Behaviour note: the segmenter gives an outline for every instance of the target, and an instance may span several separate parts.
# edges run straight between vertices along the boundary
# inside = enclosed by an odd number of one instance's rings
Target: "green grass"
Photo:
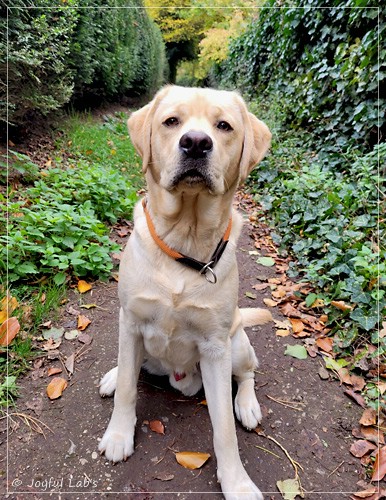
[[[17,377],[31,367],[32,360],[38,352],[32,337],[39,335],[42,323],[50,319],[55,319],[55,314],[66,293],[67,285],[75,278],[108,279],[113,268],[111,253],[121,250],[119,246],[110,239],[111,226],[120,220],[131,218],[137,190],[143,187],[140,161],[129,139],[126,124],[127,116],[123,113],[97,120],[90,115],[73,113],[63,122],[56,141],[56,148],[50,160],[41,168],[24,155],[13,151],[9,151],[10,172],[18,178],[20,189],[9,188],[8,199],[2,194],[0,198],[0,212],[5,216],[0,223],[0,271],[8,280],[0,289],[5,297],[7,284],[9,293],[18,300],[18,307],[11,313],[18,318],[21,326],[20,330],[11,344],[0,351],[0,405],[11,404],[17,395]],[[4,184],[4,194],[6,181],[3,169],[0,183]],[[2,167],[7,159],[2,158]]]

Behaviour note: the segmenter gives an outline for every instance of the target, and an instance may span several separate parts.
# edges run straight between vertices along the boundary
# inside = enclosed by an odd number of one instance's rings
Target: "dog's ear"
[[[255,165],[259,163],[265,156],[271,144],[271,139],[272,135],[266,124],[255,117],[252,113],[248,112],[244,102],[240,99],[242,106],[242,110],[244,121],[244,126],[245,130],[242,156],[240,163],[240,182],[243,182],[247,177]]]
[[[170,86],[166,86],[159,91],[150,103],[132,113],[127,122],[129,133],[133,144],[136,150],[142,159],[142,169],[145,174],[151,160],[151,143],[152,125],[153,117],[159,102],[168,90]]]

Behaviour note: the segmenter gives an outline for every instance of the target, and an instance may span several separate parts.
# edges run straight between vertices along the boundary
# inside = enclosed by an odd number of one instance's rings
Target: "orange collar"
[[[226,247],[230,236],[232,225],[232,218],[230,217],[228,225],[224,235],[218,244],[208,263],[202,262],[187,256],[169,247],[157,234],[148,210],[145,197],[142,201],[143,210],[145,214],[148,228],[153,239],[160,249],[170,257],[184,265],[198,271],[199,273],[204,275],[208,282],[215,284],[217,281],[217,277],[213,270],[218,262]]]

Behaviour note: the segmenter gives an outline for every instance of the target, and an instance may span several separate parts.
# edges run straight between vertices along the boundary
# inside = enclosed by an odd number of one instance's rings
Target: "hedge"
[[[165,51],[160,32],[148,16],[140,0],[68,0],[56,4],[50,0],[14,0],[11,6],[0,10],[0,25],[4,34],[0,42],[0,121],[18,125],[28,122],[35,111],[45,115],[73,99],[89,95],[96,95],[103,98],[134,93],[151,93],[161,85],[164,73]],[[6,88],[8,76],[8,107]]]

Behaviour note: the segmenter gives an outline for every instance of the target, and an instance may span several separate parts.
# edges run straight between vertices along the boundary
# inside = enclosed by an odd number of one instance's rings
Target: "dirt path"
[[[12,418],[8,451],[8,486],[10,499],[43,498],[43,493],[54,491],[52,498],[69,499],[117,498],[135,491],[134,499],[222,499],[216,479],[216,469],[212,445],[212,434],[207,408],[199,403],[204,399],[204,394],[191,398],[186,398],[168,386],[167,381],[141,372],[137,410],[136,452],[128,461],[114,466],[98,455],[97,446],[111,415],[113,400],[99,398],[97,387],[100,377],[116,363],[118,338],[118,305],[116,283],[112,281],[106,284],[99,284],[82,296],[73,292],[63,311],[60,324],[68,330],[75,328],[75,316],[68,313],[69,307],[79,309],[80,304],[95,303],[99,307],[88,310],[81,309],[92,321],[86,332],[93,339],[90,345],[81,344],[78,340],[63,340],[60,350],[66,357],[81,347],[83,353],[77,358],[74,374],[60,399],[51,402],[44,393],[49,380],[47,369],[52,366],[63,367],[57,358],[37,365],[23,381],[17,412],[30,415],[44,424],[44,436],[28,428],[17,415]],[[351,430],[363,411],[350,401],[336,382],[322,381],[318,374],[320,357],[299,360],[283,354],[287,344],[299,343],[291,337],[278,338],[272,325],[247,330],[260,360],[260,367],[256,379],[256,390],[264,415],[263,428],[265,436],[245,431],[238,423],[237,431],[241,456],[247,470],[267,498],[282,499],[275,482],[295,477],[294,468],[285,452],[271,438],[275,439],[300,466],[299,474],[306,499],[349,498],[349,493],[358,490],[356,483],[362,479],[360,462],[349,454],[349,448],[352,441]],[[248,254],[255,249],[251,236],[252,227],[246,225],[240,242],[238,256],[241,282],[239,303],[243,306],[263,306],[264,291],[255,292],[251,286],[276,274],[275,267],[269,268],[256,265],[256,256]],[[190,471],[177,464],[173,451],[208,451],[213,456],[200,470]],[[165,435],[152,432],[146,422],[154,419],[162,421],[165,426]],[[6,454],[6,433],[2,430],[0,453]],[[245,291],[257,294],[255,301],[247,297]],[[273,314],[280,319],[279,310]],[[281,404],[277,400],[293,402]]]

